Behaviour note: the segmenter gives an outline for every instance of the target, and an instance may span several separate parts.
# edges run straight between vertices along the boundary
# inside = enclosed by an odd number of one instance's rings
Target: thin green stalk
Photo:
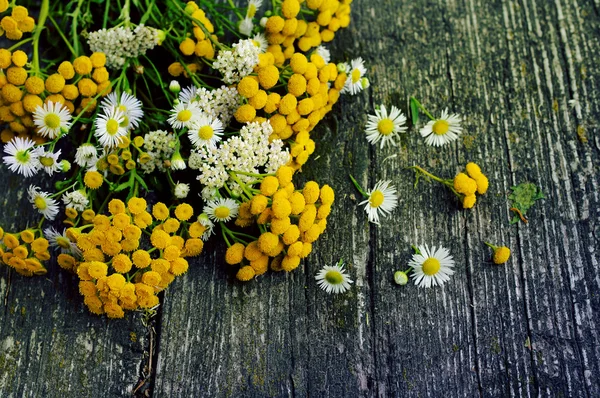
[[[415,97],[411,97],[412,100],[416,103],[420,110],[424,113],[432,120],[438,120],[432,116],[429,112]]]
[[[366,198],[370,197],[369,196],[358,183],[355,178],[351,175],[349,175],[350,178],[357,190]]]
[[[38,15],[37,27],[33,36],[33,65],[34,73],[38,74],[40,70],[39,59],[39,46],[40,36],[45,24],[46,18],[48,17],[49,7],[49,0],[42,0],[39,16]]]
[[[51,15],[48,15],[48,17],[61,37],[71,53],[75,58],[77,55],[74,49],[71,44],[66,37],[55,20]]]

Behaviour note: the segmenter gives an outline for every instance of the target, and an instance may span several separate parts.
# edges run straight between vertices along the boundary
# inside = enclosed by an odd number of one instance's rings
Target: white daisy
[[[58,102],[47,101],[49,102],[37,107],[33,115],[33,120],[34,124],[38,129],[38,133],[42,136],[54,139],[60,136],[62,132],[67,133],[71,126],[70,120],[72,116],[68,109],[65,106]]]
[[[420,287],[424,287],[428,288],[434,286],[440,286],[449,280],[451,275],[455,273],[453,269],[455,263],[447,248],[440,247],[439,249],[434,246],[430,249],[426,245],[416,247],[421,254],[414,254],[408,265],[413,268],[413,277],[416,285]]]
[[[196,101],[197,97],[198,89],[194,86],[193,85],[183,88],[179,94],[179,99],[181,102],[186,104],[192,102],[192,101]]]
[[[214,223],[211,221],[206,213],[203,213],[199,215],[197,219],[199,223],[205,227],[206,229],[204,233],[200,238],[204,241],[208,240],[210,236],[214,234]]]
[[[366,73],[366,69],[364,65],[364,61],[360,57],[351,61],[347,79],[345,84],[340,93],[344,93],[348,92],[350,95],[354,95],[363,90],[362,78]]]
[[[257,33],[251,39],[254,45],[259,48],[259,53],[265,53],[268,47],[268,41],[264,33]]]
[[[379,224],[380,211],[384,215],[388,215],[397,206],[398,200],[397,192],[395,187],[391,185],[391,181],[378,181],[372,190],[367,192],[368,198],[358,205],[365,205],[365,211],[368,216],[368,220],[373,223]]]
[[[9,168],[13,172],[24,175],[26,177],[30,177],[36,174],[41,167],[39,160],[40,149],[35,147],[35,142],[27,138],[15,137],[4,146],[4,153],[8,155],[3,157],[3,161]]]
[[[343,268],[344,264],[341,260],[336,265],[330,266],[325,266],[319,271],[315,277],[319,286],[328,293],[343,293],[349,290],[353,282]]]
[[[199,149],[205,146],[211,148],[216,148],[216,144],[221,140],[224,128],[222,122],[217,118],[212,118],[204,114],[202,114],[197,121],[192,125],[188,131],[188,137],[193,145],[198,149]]]
[[[262,4],[262,0],[249,0],[248,5],[246,16],[248,18],[253,18],[256,14],[256,13],[261,6]]]
[[[100,113],[97,117],[95,123],[95,136],[97,137],[100,144],[105,147],[112,148],[116,147],[120,142],[122,137],[127,135],[127,129],[122,125],[125,119],[125,116],[123,112],[115,107],[112,107],[106,110],[106,113]]]
[[[28,192],[29,201],[33,204],[34,208],[48,220],[54,220],[59,211],[58,204],[54,199],[50,198],[50,194],[46,192],[41,191],[39,187],[33,185],[29,185]]]
[[[190,191],[190,185],[185,183],[178,183],[174,186],[173,193],[174,191],[174,196],[179,199],[182,199],[187,197]]]
[[[125,92],[121,93],[120,98],[117,98],[117,92],[112,92],[101,102],[101,108],[105,113],[109,112],[111,108],[116,108],[124,114],[124,120],[121,126],[128,130],[137,127],[144,113],[142,109],[142,103],[134,96]]]
[[[93,144],[85,143],[77,148],[75,156],[75,163],[81,167],[90,168],[95,166],[98,159],[98,155],[97,148]]]
[[[204,207],[203,212],[207,214],[210,219],[215,222],[226,222],[237,216],[239,207],[238,203],[234,200],[230,198],[221,198],[208,202]]]
[[[169,124],[175,129],[179,129],[192,126],[196,121],[200,115],[201,111],[197,103],[193,102],[181,102],[175,105],[171,112],[171,115],[168,120]]]
[[[420,131],[421,136],[424,137],[427,145],[437,146],[441,146],[457,139],[462,134],[461,120],[462,122],[461,116],[457,114],[449,114],[446,108],[442,113],[439,119],[429,121]]]
[[[62,200],[66,208],[72,208],[77,211],[80,212],[84,211],[87,207],[89,203],[89,200],[85,194],[85,190],[76,190],[78,191],[68,192],[63,194]]]
[[[315,50],[317,54],[321,56],[327,65],[330,61],[330,52],[327,48],[322,45],[319,45]]]
[[[405,126],[406,118],[399,109],[392,105],[389,115],[384,105],[382,104],[379,109],[375,109],[375,115],[368,115],[368,121],[365,131],[368,142],[372,144],[376,144],[380,141],[380,148],[383,148],[388,141],[392,146],[396,146],[395,140],[399,133],[406,133],[407,127]]]
[[[60,253],[69,253],[79,257],[82,255],[82,251],[78,247],[76,243],[70,241],[66,234],[66,229],[61,233],[52,227],[48,227],[43,232],[45,237],[49,242],[50,246],[56,249],[60,249]]]
[[[171,169],[174,170],[183,170],[187,168],[186,164],[179,151],[177,150],[172,156],[170,160],[171,164]]]
[[[239,22],[238,29],[239,33],[246,36],[250,36],[254,27],[254,25],[253,21],[251,17],[246,17]]]
[[[48,175],[52,176],[56,172],[62,171],[62,166],[60,160],[59,162],[59,157],[61,153],[61,150],[58,150],[56,153],[43,151],[39,153],[39,161],[43,169]]]

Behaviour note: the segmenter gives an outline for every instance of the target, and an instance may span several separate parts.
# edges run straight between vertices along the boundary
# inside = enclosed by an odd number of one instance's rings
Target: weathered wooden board
[[[153,396],[538,396],[600,396],[600,271],[598,251],[600,233],[600,138],[598,134],[600,71],[595,62],[600,48],[600,0],[456,0],[382,1],[354,0],[352,26],[338,35],[331,49],[337,60],[362,56],[367,63],[372,86],[365,94],[341,100],[334,112],[316,129],[317,149],[301,176],[334,186],[337,197],[327,231],[303,265],[291,274],[271,274],[246,285],[236,282],[222,260],[222,251],[207,246],[203,257],[166,292],[157,325],[158,350]],[[12,275],[1,325],[0,396],[121,396],[136,388],[149,344],[138,316],[115,322],[87,315],[74,288],[54,287],[67,283],[68,275],[54,270],[48,277],[30,281]],[[446,107],[465,116],[465,138],[441,149],[427,147],[413,127],[400,147],[381,150],[367,144],[363,132],[367,113],[379,104],[400,106],[407,113],[407,98],[414,94],[436,115]],[[393,271],[407,267],[412,243],[448,246],[457,262],[456,273],[445,287],[426,290],[393,284]],[[414,174],[405,167],[418,164],[443,177],[451,177],[468,161],[477,161],[490,178],[490,189],[472,211],[462,211],[445,188],[422,181],[413,188]],[[371,187],[379,179],[391,179],[401,193],[400,207],[378,227],[368,223],[347,173],[352,173],[363,186]],[[547,198],[531,209],[529,224],[509,225],[510,213],[507,198],[511,186],[529,180],[542,188]],[[321,266],[341,259],[347,260],[355,286],[345,295],[331,297],[315,286],[314,275]],[[514,255],[506,265],[494,266],[484,241],[510,246]],[[3,178],[5,204],[15,203],[21,181]],[[7,295],[8,271],[1,269],[0,294]],[[12,210],[0,213],[0,224],[16,219]],[[568,101],[576,100],[581,107],[571,107]]]

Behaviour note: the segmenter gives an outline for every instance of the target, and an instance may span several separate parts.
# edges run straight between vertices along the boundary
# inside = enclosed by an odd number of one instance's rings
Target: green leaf
[[[136,179],[144,189],[148,191],[149,190],[148,187],[142,177],[137,174],[135,176]]]
[[[411,97],[410,102],[410,110],[411,112],[413,126],[417,124],[419,119],[419,107],[418,103],[415,99]]]
[[[517,209],[524,217],[527,212],[538,200],[545,199],[543,192],[533,183],[525,182],[511,188],[512,192],[508,197],[511,202],[511,208]],[[516,223],[521,219],[519,215],[515,215],[510,222],[512,224]]]
[[[119,192],[131,186],[129,182],[124,182],[117,186],[114,190],[114,192]]]

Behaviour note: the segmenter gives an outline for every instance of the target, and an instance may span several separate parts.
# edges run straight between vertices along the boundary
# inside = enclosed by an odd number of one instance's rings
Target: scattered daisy
[[[256,14],[256,13],[261,6],[262,4],[262,0],[249,0],[246,15],[247,18],[253,18]]]
[[[56,172],[62,171],[62,165],[59,159],[61,153],[61,149],[56,152],[57,153],[42,151],[39,154],[39,161],[41,166],[46,173],[51,176]]]
[[[43,232],[45,237],[49,242],[50,246],[56,249],[60,249],[60,253],[69,253],[79,257],[82,255],[82,251],[78,247],[76,243],[70,241],[66,234],[66,229],[61,233],[52,227],[48,227]]]
[[[407,127],[405,126],[406,118],[398,108],[392,105],[389,115],[384,105],[381,105],[380,108],[375,110],[375,115],[368,115],[368,121],[365,131],[368,142],[372,144],[376,144],[380,142],[380,148],[383,148],[388,141],[392,146],[396,146],[395,140],[399,133],[406,133]]]
[[[198,105],[194,102],[181,102],[175,105],[171,112],[171,116],[169,117],[168,121],[171,126],[176,129],[180,129],[186,127],[191,127],[196,121],[200,115],[201,110]]]
[[[362,78],[366,73],[366,69],[364,65],[364,61],[360,57],[351,61],[348,71],[348,76],[345,85],[341,91],[341,93],[349,93],[350,95],[354,95],[363,90]]]
[[[193,145],[198,149],[202,147],[216,148],[216,144],[221,140],[224,128],[222,122],[217,118],[212,118],[203,114],[199,118],[188,131],[188,137]]]
[[[211,201],[206,204],[203,210],[213,222],[226,222],[237,216],[239,207],[238,203],[234,200],[230,198],[221,198],[216,200]]]
[[[177,183],[174,187],[174,196],[179,199],[182,199],[187,197],[190,191],[190,185],[185,183]]]
[[[4,153],[8,155],[3,157],[3,161],[9,168],[13,172],[24,175],[26,177],[30,177],[36,174],[41,167],[39,160],[39,149],[35,147],[35,142],[28,138],[15,137],[4,146]]]
[[[372,190],[367,192],[368,199],[358,204],[361,205],[365,204],[365,212],[367,213],[369,221],[376,224],[379,224],[380,211],[384,215],[388,215],[397,206],[398,200],[397,192],[394,186],[390,185],[392,181],[378,181]]]
[[[33,115],[33,120],[34,124],[37,128],[37,132],[42,136],[54,139],[60,136],[62,132],[68,132],[71,126],[71,114],[65,106],[58,102],[49,101],[42,106],[37,107]]]
[[[341,259],[336,265],[330,266],[325,266],[319,271],[315,277],[319,286],[328,293],[343,293],[349,290],[353,282],[343,268],[344,264]]]
[[[438,146],[444,145],[457,139],[462,132],[461,122],[462,120],[460,115],[456,114],[449,114],[446,108],[442,113],[439,119],[429,121],[420,131],[421,136],[424,137],[427,145]]]
[[[85,210],[89,204],[89,200],[85,194],[85,190],[76,190],[78,191],[68,192],[63,194],[62,200],[66,208],[72,208],[77,211],[81,212]]]
[[[203,213],[199,215],[197,219],[199,223],[205,227],[206,229],[204,233],[200,238],[204,241],[208,240],[210,236],[214,234],[214,224],[210,219],[206,213]]]
[[[90,168],[95,167],[96,163],[98,160],[98,152],[96,147],[92,144],[88,143],[85,143],[77,148],[75,156],[75,163],[81,167]]]
[[[442,247],[436,248],[434,245],[430,250],[427,245],[417,247],[419,254],[414,254],[408,265],[413,268],[413,277],[416,285],[420,287],[424,287],[428,288],[434,286],[440,286],[449,280],[451,275],[455,273],[453,269],[455,263],[448,249]]]
[[[267,51],[268,45],[268,41],[264,33],[257,33],[251,39],[254,45],[259,48],[259,53],[264,53]]]
[[[181,103],[185,103],[186,104],[196,100],[197,98],[198,89],[194,86],[192,86],[194,85],[183,88],[179,94],[179,99]]]
[[[117,108],[112,107],[106,110],[106,113],[100,113],[97,117],[95,123],[95,135],[102,146],[110,148],[116,147],[120,142],[122,137],[127,135],[127,130],[122,125],[125,119],[124,113]]]
[[[117,92],[113,92],[108,95],[101,103],[101,108],[105,113],[109,112],[111,108],[115,108],[122,112],[124,116],[124,119],[121,126],[128,130],[138,127],[139,122],[142,118],[144,113],[142,109],[142,103],[134,96],[125,92],[124,91],[118,99]]]
[[[316,53],[322,57],[326,64],[328,64],[330,61],[330,56],[331,58],[330,52],[327,48],[322,45],[319,45],[315,50]]]
[[[59,211],[58,204],[54,199],[50,198],[50,194],[46,192],[41,191],[39,187],[33,185],[29,185],[28,192],[29,201],[33,204],[34,208],[48,220],[54,220]]]

